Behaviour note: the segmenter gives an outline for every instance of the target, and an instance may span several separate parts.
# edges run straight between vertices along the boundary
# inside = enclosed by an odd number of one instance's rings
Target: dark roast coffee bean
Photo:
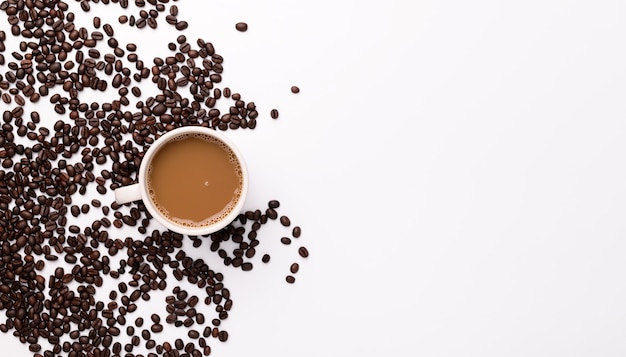
[[[295,281],[295,277],[291,275],[287,275],[285,279],[286,279],[287,283],[293,284]]]
[[[298,253],[301,257],[305,258],[309,256],[309,253],[307,248],[305,247],[301,247],[298,249]]]
[[[291,92],[295,94],[300,92],[300,91],[299,87],[295,86],[292,86],[291,88]]]
[[[275,209],[278,208],[280,206],[280,202],[276,200],[271,200],[270,202],[269,200],[268,207],[271,208]]]
[[[268,263],[269,262],[271,258],[270,255],[266,254],[264,254],[262,258],[262,262],[264,263]]]
[[[185,21],[180,21],[175,24],[175,28],[178,30],[183,30],[187,28],[188,27],[188,23]]]
[[[75,217],[77,217],[80,213],[80,208],[78,206],[74,205],[71,208],[71,214]]]
[[[298,272],[299,268],[299,264],[297,263],[292,263],[290,267],[290,272],[294,274]]]
[[[281,216],[280,218],[280,222],[282,225],[287,227],[290,226],[291,223],[289,218],[286,216]]]
[[[151,320],[155,323],[158,324],[160,321],[160,316],[156,314],[152,314],[151,316]]]
[[[272,109],[270,112],[271,118],[273,119],[277,119],[279,117],[279,113],[277,109]]]
[[[247,23],[243,22],[237,22],[235,26],[237,30],[238,31],[243,32],[247,31],[248,27]]]

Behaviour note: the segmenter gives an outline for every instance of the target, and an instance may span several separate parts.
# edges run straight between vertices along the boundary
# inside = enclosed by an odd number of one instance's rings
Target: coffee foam
[[[243,173],[240,162],[231,148],[225,143],[217,138],[209,135],[197,133],[185,133],[168,140],[163,146],[167,145],[172,142],[193,138],[201,139],[211,143],[216,144],[222,149],[227,152],[230,162],[236,166],[235,170],[239,179],[239,188],[234,191],[234,199],[225,206],[219,213],[208,218],[200,222],[182,219],[173,216],[161,205],[156,202],[153,198],[154,192],[150,178],[152,170],[149,165],[146,174],[146,184],[150,200],[153,205],[159,212],[163,216],[170,221],[178,225],[188,228],[202,228],[210,226],[219,222],[226,218],[233,210],[241,198],[243,183]]]

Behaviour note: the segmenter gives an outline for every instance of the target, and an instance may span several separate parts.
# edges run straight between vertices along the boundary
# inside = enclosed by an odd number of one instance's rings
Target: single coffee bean
[[[291,275],[287,275],[285,279],[286,279],[287,283],[293,284],[295,281],[295,277]]]
[[[305,247],[300,247],[298,250],[299,255],[304,258],[308,257],[309,255],[308,249]]]
[[[291,88],[291,92],[295,94],[300,92],[300,91],[299,87],[295,86],[292,86]]]
[[[277,119],[279,117],[279,113],[277,109],[272,109],[270,112],[271,118],[273,119]]]
[[[180,21],[175,24],[175,28],[178,30],[183,30],[187,28],[188,27],[188,23],[185,21]]]
[[[275,209],[278,208],[280,206],[280,202],[277,200],[271,200],[270,202],[269,200],[268,207],[271,208]]]
[[[247,23],[243,22],[237,22],[235,26],[237,30],[238,31],[243,32],[247,31],[248,27]]]
[[[80,208],[78,206],[74,205],[72,205],[70,210],[72,215],[75,217],[77,217],[80,213]]]
[[[289,218],[286,216],[281,216],[280,218],[280,222],[283,226],[287,227],[290,226],[291,223]]]
[[[290,267],[290,272],[294,274],[298,272],[299,268],[299,264],[297,263],[292,263]]]
[[[153,324],[151,327],[151,331],[154,333],[159,333],[163,331],[163,325],[159,324]]]

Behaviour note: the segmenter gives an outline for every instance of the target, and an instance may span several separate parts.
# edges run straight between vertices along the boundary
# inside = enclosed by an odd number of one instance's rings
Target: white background
[[[312,252],[307,261],[298,260],[294,248],[272,243],[285,233],[277,226],[266,239],[273,261],[246,273],[222,265],[205,243],[199,251],[214,269],[223,272],[236,304],[224,326],[231,336],[226,343],[210,342],[215,356],[561,356],[626,356],[626,165],[626,45],[626,4],[622,1],[522,1],[358,1],[214,0],[210,1],[179,1],[180,18],[189,21],[188,38],[210,40],[225,59],[224,83],[256,103],[262,115],[255,131],[227,132],[245,154],[251,174],[251,192],[245,207],[256,210],[273,198],[281,201],[280,211],[304,229],[300,240]],[[137,43],[145,61],[168,51],[165,45],[179,35],[160,19],[159,31],[138,30],[117,24],[118,6],[93,6],[87,21],[96,13],[115,26],[118,39]],[[9,334],[0,336],[4,356],[30,356],[26,346]],[[283,279],[291,260],[303,263],[293,286]],[[250,25],[246,33],[237,32],[233,25],[242,20]],[[278,121],[268,118],[272,107],[281,111]],[[288,91],[292,84],[302,88],[297,96]]]

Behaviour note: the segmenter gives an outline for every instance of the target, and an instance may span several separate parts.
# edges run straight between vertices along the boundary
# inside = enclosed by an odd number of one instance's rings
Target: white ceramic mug
[[[116,202],[120,204],[128,203],[134,201],[142,200],[148,211],[157,221],[172,231],[188,235],[205,235],[220,230],[236,219],[242,209],[248,190],[248,172],[242,155],[233,142],[226,137],[221,133],[213,129],[197,126],[185,126],[168,132],[157,139],[146,152],[142,160],[138,175],[138,183],[117,188],[114,192]],[[238,160],[240,165],[242,176],[241,192],[237,201],[230,212],[221,219],[209,225],[200,226],[196,227],[186,226],[173,221],[161,213],[157,208],[149,192],[147,185],[147,176],[151,161],[155,154],[163,145],[175,139],[190,134],[198,134],[212,137],[220,141],[230,148]]]

